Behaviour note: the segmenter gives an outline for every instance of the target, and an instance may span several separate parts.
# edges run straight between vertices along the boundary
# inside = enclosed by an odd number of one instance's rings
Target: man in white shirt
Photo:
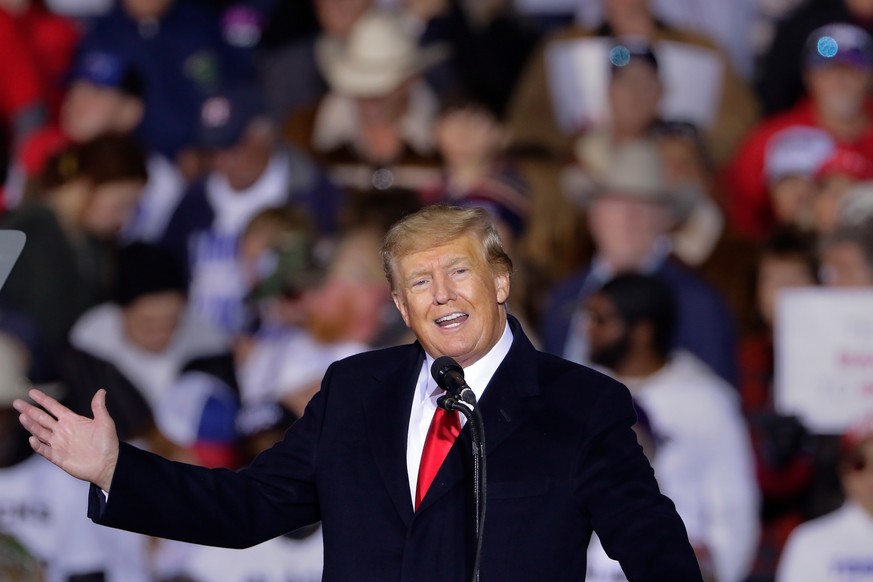
[[[593,362],[605,368],[629,387],[634,398],[647,413],[654,433],[659,436],[659,447],[652,464],[661,489],[674,503],[685,524],[703,570],[722,582],[737,582],[744,579],[756,549],[759,532],[758,513],[759,496],[754,473],[753,454],[734,390],[699,360],[686,351],[670,352],[669,343],[675,319],[675,307],[672,292],[658,279],[647,275],[623,274],[612,279],[590,297],[586,304],[587,329]]]

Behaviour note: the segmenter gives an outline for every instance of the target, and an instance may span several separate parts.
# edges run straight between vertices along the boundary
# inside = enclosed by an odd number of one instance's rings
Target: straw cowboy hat
[[[646,140],[638,140],[619,145],[611,144],[608,135],[593,132],[580,139],[575,148],[579,165],[569,166],[563,170],[560,179],[565,195],[583,207],[587,207],[594,198],[605,196],[617,196],[664,204],[669,208],[677,221],[683,220],[702,196],[701,192],[693,186],[672,185],[668,182],[662,157],[656,145]]]
[[[316,46],[316,59],[330,87],[339,93],[355,97],[376,97],[388,93],[412,76],[445,58],[449,50],[443,45],[420,47],[397,13],[379,8],[364,13],[355,24],[348,38],[344,40],[323,36]]]

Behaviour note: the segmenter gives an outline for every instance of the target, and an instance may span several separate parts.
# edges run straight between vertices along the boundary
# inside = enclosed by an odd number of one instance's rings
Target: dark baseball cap
[[[232,147],[239,143],[248,127],[253,120],[262,116],[266,115],[266,106],[263,97],[257,90],[250,88],[229,90],[214,94],[206,98],[201,105],[197,137],[197,145],[209,149],[224,149]]]
[[[838,64],[847,65],[866,69],[873,68],[873,38],[863,29],[855,25],[847,23],[833,23],[816,28],[807,39],[804,51],[804,65],[809,68]]]
[[[92,50],[84,53],[78,58],[69,75],[70,82],[83,81],[99,87],[115,89],[132,96],[143,97],[143,81],[141,76],[134,66],[121,56],[111,52]]]

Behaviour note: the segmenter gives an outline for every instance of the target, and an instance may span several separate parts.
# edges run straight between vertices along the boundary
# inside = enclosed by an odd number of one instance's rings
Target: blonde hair
[[[393,225],[386,234],[381,250],[384,271],[390,286],[394,291],[393,270],[398,258],[433,247],[443,245],[466,235],[471,235],[481,242],[487,262],[494,272],[504,272],[511,275],[513,268],[512,262],[502,246],[502,242],[489,214],[483,208],[465,208],[440,204],[428,206],[402,219]]]

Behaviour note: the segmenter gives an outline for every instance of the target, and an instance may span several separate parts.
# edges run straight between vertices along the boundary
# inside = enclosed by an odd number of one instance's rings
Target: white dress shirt
[[[411,409],[407,442],[407,465],[410,490],[410,502],[414,503],[420,461],[427,433],[437,407],[436,400],[446,392],[436,384],[431,374],[431,367],[435,359],[431,355],[427,354],[418,379]],[[483,392],[496,370],[507,354],[513,341],[513,336],[507,323],[501,337],[497,343],[488,353],[475,363],[463,369],[465,380],[476,396],[477,401],[481,399]],[[461,415],[461,427],[465,422],[465,418]]]

